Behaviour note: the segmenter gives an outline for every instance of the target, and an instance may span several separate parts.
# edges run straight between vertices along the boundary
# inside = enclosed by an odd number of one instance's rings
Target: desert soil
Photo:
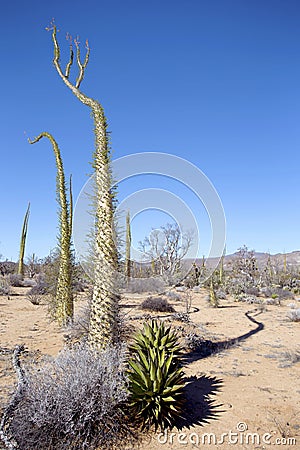
[[[211,308],[206,301],[207,292],[203,290],[193,293],[191,319],[195,325],[189,327],[191,332],[195,332],[209,342],[215,342],[215,352],[205,355],[194,352],[187,356],[185,370],[186,375],[191,382],[187,390],[188,402],[185,426],[166,435],[154,434],[143,439],[141,450],[171,449],[175,450],[200,448],[225,450],[230,449],[246,450],[276,448],[295,449],[300,448],[300,390],[299,375],[300,323],[290,322],[287,317],[290,302],[300,305],[299,300],[285,300],[279,305],[268,305],[264,307],[235,302],[230,298],[220,301],[220,308]],[[11,360],[12,352],[16,344],[24,344],[28,351],[24,358],[34,358],[38,360],[40,355],[56,355],[64,345],[64,333],[47,317],[47,305],[34,305],[26,299],[27,288],[14,288],[14,295],[0,297],[0,402],[3,407],[16,382]],[[142,314],[138,307],[145,296],[128,294],[122,301],[127,316],[134,317]],[[184,311],[185,306],[183,301],[169,300],[177,312]],[[77,310],[84,301],[79,300],[76,305]],[[180,322],[172,322],[178,326],[187,326]],[[140,321],[132,321],[135,327]]]

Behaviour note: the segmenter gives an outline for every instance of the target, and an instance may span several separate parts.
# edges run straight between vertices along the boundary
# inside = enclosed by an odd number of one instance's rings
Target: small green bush
[[[133,343],[130,348],[133,353],[132,357],[129,361],[130,369],[128,370],[130,397],[130,405],[134,417],[141,422],[143,428],[149,428],[154,425],[156,430],[159,426],[162,430],[172,426],[180,415],[183,406],[184,398],[183,389],[185,385],[183,372],[180,365],[180,358],[182,349],[179,345],[177,335],[169,328],[165,328],[164,323],[154,320],[149,324],[144,323],[144,328],[136,336]]]

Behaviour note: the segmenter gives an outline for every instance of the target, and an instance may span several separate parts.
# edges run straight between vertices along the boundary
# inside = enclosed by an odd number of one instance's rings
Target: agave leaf
[[[137,351],[141,361],[143,364],[146,370],[149,370],[149,363],[145,355],[142,350],[138,349]]]
[[[170,396],[168,397],[164,397],[163,400],[165,402],[176,402],[176,399],[174,397]]]

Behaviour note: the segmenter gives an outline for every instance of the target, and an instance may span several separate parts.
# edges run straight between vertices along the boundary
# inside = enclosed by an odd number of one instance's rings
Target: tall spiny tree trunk
[[[79,89],[84,76],[85,69],[88,63],[90,50],[86,41],[86,55],[83,64],[81,60],[78,40],[74,40],[76,51],[76,60],[79,71],[75,84],[71,83],[69,79],[70,71],[74,58],[72,42],[70,38],[70,58],[63,73],[60,63],[60,50],[57,38],[57,27],[52,23],[52,36],[54,47],[54,56],[53,63],[59,75],[66,85],[80,101],[91,109],[94,124],[95,142],[95,149],[93,157],[93,167],[95,171],[96,194],[95,247],[95,260],[94,284],[89,331],[89,346],[96,350],[101,350],[116,338],[117,334],[118,303],[119,297],[116,291],[115,280],[115,272],[117,268],[117,250],[114,238],[113,223],[114,217],[111,168],[110,167],[110,153],[107,123],[102,106],[99,102],[83,94]]]
[[[125,275],[127,279],[127,285],[129,282],[129,280],[131,276],[131,259],[130,261],[131,256],[130,252],[131,248],[131,234],[130,217],[130,213],[129,210],[126,216],[126,246],[125,265]]]
[[[43,131],[40,135],[33,140],[28,140],[32,145],[44,137],[48,138],[52,145],[56,160],[57,172],[57,198],[60,206],[59,213],[59,248],[60,252],[59,261],[59,268],[55,298],[55,317],[60,325],[66,325],[72,320],[74,307],[73,306],[72,273],[71,250],[71,234],[72,220],[71,216],[72,212],[72,194],[70,190],[70,208],[67,199],[65,178],[61,154],[57,143],[51,134]]]
[[[18,265],[18,271],[17,273],[23,277],[24,275],[24,259],[26,240],[28,227],[28,223],[30,212],[30,204],[29,202],[28,206],[24,219],[22,229],[20,245],[20,249]]]

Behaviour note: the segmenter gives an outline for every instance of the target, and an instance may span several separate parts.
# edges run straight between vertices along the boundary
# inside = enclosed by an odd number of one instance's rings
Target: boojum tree
[[[126,248],[125,253],[126,251],[125,258],[125,275],[127,279],[127,283],[128,283],[131,276],[131,259],[130,261],[131,255],[131,232],[130,217],[130,213],[128,210],[126,217]]]
[[[56,70],[62,80],[79,101],[90,108],[94,122],[95,146],[92,165],[95,172],[96,200],[95,213],[95,246],[94,285],[93,290],[88,341],[90,347],[99,350],[103,349],[117,337],[118,309],[119,296],[116,287],[116,279],[115,274],[117,269],[118,259],[117,248],[114,237],[114,193],[112,186],[111,160],[106,118],[102,105],[96,100],[84,94],[80,88],[89,59],[90,52],[88,41],[86,41],[86,54],[82,63],[78,39],[73,40],[69,36],[70,48],[70,55],[64,72],[61,66],[60,59],[60,49],[57,39],[57,28],[53,22],[50,27],[54,48],[54,55],[53,62]],[[73,84],[69,78],[72,65],[74,61],[74,55],[78,66],[78,75],[76,80]],[[73,45],[75,45],[75,56]]]
[[[55,297],[55,307],[54,311],[55,317],[61,326],[66,325],[72,320],[74,308],[73,303],[72,276],[71,247],[72,221],[72,195],[71,178],[70,181],[70,201],[68,204],[64,170],[60,150],[57,143],[51,134],[43,131],[39,136],[29,141],[32,145],[45,137],[49,139],[52,145],[56,160],[57,174],[57,198],[59,205],[59,252],[59,265],[58,274]]]
[[[18,266],[18,275],[24,276],[24,259],[26,240],[28,227],[28,223],[30,212],[30,203],[29,203],[25,214],[22,228],[20,244],[20,248]]]

